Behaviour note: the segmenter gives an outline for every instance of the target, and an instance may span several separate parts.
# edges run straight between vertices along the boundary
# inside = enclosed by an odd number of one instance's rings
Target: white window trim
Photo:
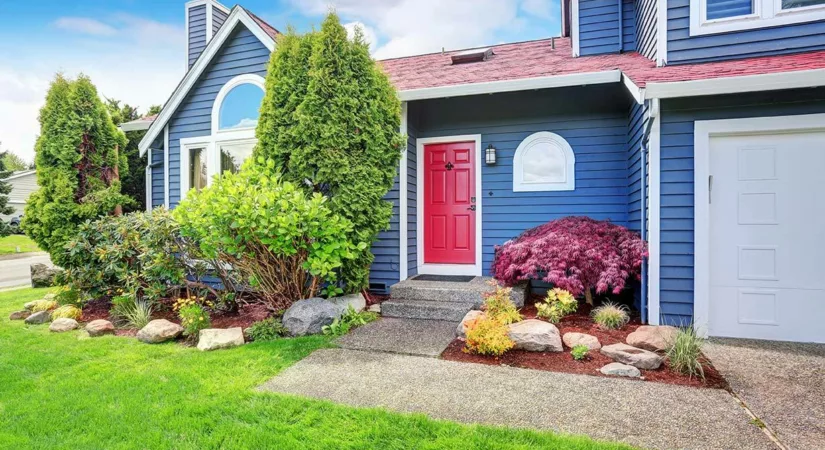
[[[417,204],[420,212],[416,217],[417,231],[417,274],[446,275],[468,275],[481,276],[483,264],[482,259],[482,216],[482,159],[481,134],[475,135],[465,135],[422,138],[417,138],[417,168],[416,175],[418,188],[416,194]],[[475,235],[476,243],[474,264],[433,264],[424,262],[424,159],[423,154],[425,145],[441,143],[460,142],[466,142],[474,140],[476,148],[475,168],[476,172],[475,190],[476,200],[476,226]]]
[[[781,0],[754,0],[753,13],[748,15],[710,20],[706,18],[706,10],[707,0],[691,0],[690,7],[690,35],[695,36],[746,30],[808,22],[825,19],[825,5],[816,5],[807,7],[784,10],[781,7]]]
[[[825,114],[784,116],[700,121],[695,121],[694,134],[694,198],[695,210],[694,241],[695,245],[694,256],[694,326],[699,333],[707,336],[710,314],[710,214],[708,178],[710,174],[710,141],[712,137],[735,135],[756,135],[768,133],[781,133],[825,130]]]
[[[550,132],[543,131],[531,134],[521,142],[516,150],[513,161],[513,192],[522,192],[561,191],[568,191],[575,190],[575,155],[572,148],[564,138],[557,134]],[[562,182],[528,182],[523,180],[523,169],[524,165],[523,161],[524,153],[533,145],[540,142],[546,142],[557,146],[563,153],[565,160],[565,180]]]
[[[265,82],[264,78],[256,74],[242,74],[231,79],[225,83],[218,93],[212,107],[211,116],[211,128],[213,135],[218,134],[222,135],[239,134],[243,134],[249,130],[254,130],[254,127],[246,128],[236,128],[225,130],[219,130],[220,109],[224,100],[233,88],[237,87],[243,84],[252,84],[258,87],[265,93]]]

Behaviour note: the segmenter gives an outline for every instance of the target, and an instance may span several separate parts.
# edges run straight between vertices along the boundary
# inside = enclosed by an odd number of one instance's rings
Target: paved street
[[[0,289],[25,285],[30,285],[30,265],[36,263],[42,263],[52,265],[48,254],[44,252],[39,252],[35,253],[27,253],[7,255],[0,255]]]

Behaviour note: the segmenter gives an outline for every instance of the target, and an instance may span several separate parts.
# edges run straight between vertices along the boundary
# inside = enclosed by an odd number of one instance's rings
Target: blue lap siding
[[[637,51],[644,56],[652,60],[656,60],[657,54],[657,0],[638,0],[636,6],[636,31],[637,29],[636,43]]]
[[[187,32],[188,58],[188,67],[191,67],[192,65],[205,48],[207,43],[206,33],[207,29],[206,5],[199,5],[189,9],[188,14],[188,28]]]
[[[229,15],[219,8],[213,6],[213,37],[225,21],[228,16]]]
[[[661,111],[661,248],[660,309],[665,321],[672,324],[691,323],[693,311],[694,201],[694,179],[693,166],[694,144],[694,121],[705,120],[825,113],[825,88],[812,89],[666,100],[662,100]]]
[[[623,0],[621,14],[619,10],[619,0],[579,0],[579,34],[580,56],[619,52],[619,29],[621,21],[622,51],[634,51],[636,47],[636,12],[634,0]]]

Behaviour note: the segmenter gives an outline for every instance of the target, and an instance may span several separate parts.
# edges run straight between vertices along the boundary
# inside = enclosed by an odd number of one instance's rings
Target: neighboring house
[[[650,255],[638,295],[643,318],[650,323],[693,324],[712,335],[800,341],[825,341],[825,279],[819,260],[825,249],[825,191],[820,180],[825,167],[825,0],[563,0],[563,37],[381,61],[403,100],[402,131],[409,136],[395,188],[386,197],[396,205],[390,227],[373,246],[372,288],[382,290],[415,274],[487,275],[495,247],[529,228],[567,215],[585,215],[628,226],[650,242]],[[140,143],[141,152],[148,152],[147,189],[151,207],[175,207],[190,189],[206,185],[210,177],[234,168],[251,153],[267,62],[278,32],[241,6],[228,9],[212,0],[197,0],[185,4],[188,39],[184,63],[189,70]]]
[[[7,223],[11,218],[22,215],[28,198],[31,194],[39,189],[35,170],[13,172],[9,177],[4,180],[12,186],[12,190],[9,195],[9,199],[8,204],[14,208],[15,212],[10,215],[0,215],[0,219]]]

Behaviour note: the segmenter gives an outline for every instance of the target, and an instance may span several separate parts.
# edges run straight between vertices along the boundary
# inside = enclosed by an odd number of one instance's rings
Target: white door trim
[[[790,133],[825,130],[825,114],[803,115],[696,121],[694,129],[694,203],[695,209],[694,232],[694,326],[703,336],[707,334],[710,316],[710,207],[709,203],[710,147],[710,138],[721,136],[750,135],[769,133],[784,134]]]
[[[408,182],[407,178],[408,174],[407,166],[408,160],[408,102],[401,102],[401,119],[399,132],[404,136],[404,142],[402,156],[400,160],[399,173],[399,280],[402,281],[408,278],[408,199],[407,195],[408,186]]]
[[[463,135],[422,138],[417,138],[417,169],[416,173],[417,185],[416,199],[420,212],[417,216],[417,265],[419,274],[450,275],[469,275],[482,276],[482,216],[482,158],[481,137],[480,133],[472,135]],[[475,223],[476,227],[476,233],[475,238],[476,246],[475,264],[424,264],[424,181],[424,159],[423,154],[425,145],[431,144],[457,142],[466,142],[475,141],[475,157],[476,171],[475,175],[476,217]]]

